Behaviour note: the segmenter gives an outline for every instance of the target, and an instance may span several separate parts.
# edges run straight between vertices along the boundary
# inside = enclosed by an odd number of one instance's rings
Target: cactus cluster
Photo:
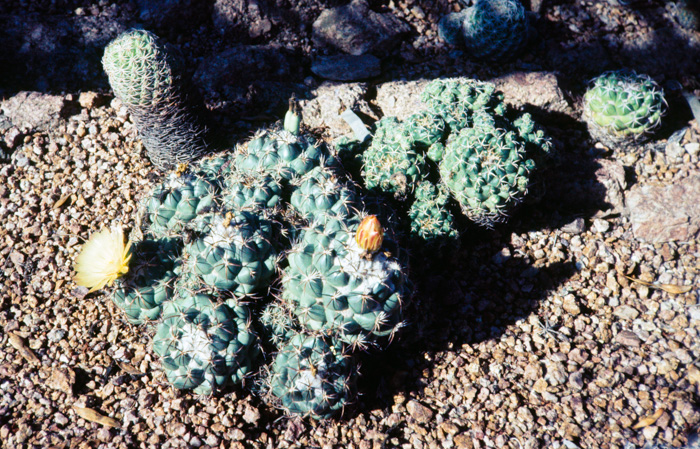
[[[299,116],[291,108],[284,125],[260,133],[231,152],[206,157],[195,163],[179,165],[148,193],[140,204],[134,242],[125,245],[122,234],[99,234],[111,250],[106,257],[99,245],[90,250],[90,257],[104,258],[108,266],[81,277],[98,289],[114,282],[112,300],[132,324],[150,323],[156,328],[152,343],[167,379],[177,388],[191,390],[198,394],[213,394],[254,374],[253,384],[263,385],[265,397],[288,412],[321,419],[337,415],[354,401],[358,350],[388,340],[402,325],[402,303],[411,293],[404,268],[395,255],[399,252],[384,236],[384,228],[376,217],[363,214],[361,197],[325,145],[300,132]],[[265,368],[263,354],[274,356]]]
[[[439,34],[448,44],[465,47],[469,55],[478,59],[497,61],[513,58],[523,49],[528,42],[531,31],[529,21],[523,5],[517,0],[477,0],[474,4],[459,12],[451,13],[441,19],[438,26]]]
[[[408,218],[411,235],[422,245],[434,246],[439,241],[441,246],[456,239],[459,235],[452,211],[453,201],[471,221],[488,228],[507,219],[526,194],[536,162],[542,162],[551,151],[551,142],[536,125],[529,114],[512,114],[507,109],[501,95],[492,84],[469,80],[434,80],[425,87],[421,99],[426,108],[400,121],[394,117],[385,117],[378,121],[372,140],[361,155],[363,180],[367,188],[382,191],[409,205]],[[357,148],[345,143],[346,148]]]
[[[591,135],[596,139],[608,145],[613,145],[626,142],[639,142],[647,138],[660,124],[666,109],[666,103],[663,91],[654,80],[648,76],[625,70],[607,72],[592,80],[591,85],[584,95],[583,117],[587,124]]]
[[[207,152],[206,131],[192,110],[191,90],[182,75],[183,64],[180,58],[164,44],[154,34],[144,30],[130,30],[119,36],[106,47],[102,63],[114,93],[128,109],[135,123],[137,130],[152,163],[159,168],[165,170],[174,168],[177,164],[197,159]]]

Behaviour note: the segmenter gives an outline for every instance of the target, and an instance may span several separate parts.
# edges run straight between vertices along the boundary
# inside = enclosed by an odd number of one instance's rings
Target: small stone
[[[473,449],[474,447],[472,439],[468,432],[464,432],[454,436],[453,441],[456,449]]]
[[[615,308],[612,314],[624,320],[628,320],[630,321],[636,319],[639,315],[639,311],[633,307],[626,305],[622,305]]]
[[[431,421],[434,414],[432,410],[425,406],[414,400],[410,400],[406,406],[408,411],[415,420],[419,423],[427,423]]]
[[[595,232],[604,233],[608,231],[610,227],[610,223],[608,221],[600,219],[594,219],[593,224],[593,228]]]
[[[258,422],[261,416],[259,410],[256,408],[246,405],[245,410],[243,415],[243,419],[246,423],[254,425]]]
[[[66,330],[58,328],[59,329],[54,329],[50,331],[47,335],[47,338],[52,342],[57,343],[62,340],[66,336],[67,332]]]
[[[78,101],[81,106],[86,109],[92,109],[100,106],[105,103],[105,98],[99,94],[95,92],[81,92]]]
[[[685,150],[692,156],[696,156],[700,151],[700,143],[694,142],[692,142],[685,145]]]
[[[577,302],[575,297],[572,293],[563,297],[563,306],[564,310],[573,315],[577,315],[581,313],[581,309]]]
[[[651,441],[653,441],[659,429],[657,426],[653,425],[652,426],[648,426],[644,428],[642,432],[646,440]]]
[[[60,412],[56,412],[54,415],[54,422],[59,425],[61,426],[66,425],[69,421],[67,417],[63,414]]]
[[[73,393],[72,391],[75,381],[75,374],[73,370],[67,367],[63,368],[54,368],[52,371],[50,376],[47,381],[47,386],[55,390],[61,391],[66,393],[71,397]]]
[[[619,332],[615,338],[615,341],[623,345],[633,347],[638,347],[641,345],[641,341],[637,335],[633,332],[628,330],[624,330]]]

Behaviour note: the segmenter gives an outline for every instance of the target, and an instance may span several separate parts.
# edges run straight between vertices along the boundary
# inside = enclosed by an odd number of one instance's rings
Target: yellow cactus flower
[[[75,281],[78,285],[90,288],[89,292],[93,292],[102,288],[106,285],[112,286],[115,280],[128,272],[128,265],[131,258],[130,248],[131,242],[124,243],[124,237],[122,228],[113,228],[112,230],[106,229],[92,235],[83,247],[81,252],[76,259],[75,271],[76,269]]]

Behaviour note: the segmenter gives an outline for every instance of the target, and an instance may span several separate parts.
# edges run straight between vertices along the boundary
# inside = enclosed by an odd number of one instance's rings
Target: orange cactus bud
[[[378,218],[374,215],[370,215],[365,217],[359,226],[356,233],[356,242],[360,247],[369,253],[373,253],[377,251],[381,248],[383,241],[384,231]]]

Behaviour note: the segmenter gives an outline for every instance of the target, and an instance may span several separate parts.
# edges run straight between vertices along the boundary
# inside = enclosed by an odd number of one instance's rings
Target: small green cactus
[[[460,12],[449,14],[441,19],[438,26],[439,35],[449,44],[457,46],[464,46],[469,54],[475,58],[495,61],[509,59],[517,56],[529,41],[531,31],[528,18],[524,8],[518,0],[477,0],[473,5]]]
[[[143,217],[145,225],[149,226],[147,233],[159,238],[177,235],[190,226],[190,222],[195,219],[198,215],[218,209],[217,201],[220,188],[216,184],[205,178],[191,173],[178,171],[170,173],[164,181],[156,186],[150,195],[146,197],[141,206],[140,213]]]
[[[264,308],[260,316],[260,322],[265,330],[265,334],[270,340],[273,345],[278,348],[287,343],[293,337],[301,332],[301,327],[286,303],[277,301],[269,304]]]
[[[448,246],[452,249],[457,248],[459,241],[459,233],[456,227],[454,216],[447,206],[450,198],[449,193],[443,184],[436,185],[428,181],[422,181],[417,187],[415,193],[415,199],[408,212],[410,223],[410,231],[411,237],[418,240],[420,247],[432,251],[439,250]]]
[[[368,189],[377,189],[394,195],[397,199],[404,200],[412,193],[415,183],[425,178],[428,172],[425,156],[420,149],[415,146],[413,140],[406,128],[394,117],[385,117],[376,123],[376,129],[371,143],[362,156],[363,164],[362,176]]]
[[[591,86],[584,95],[583,116],[593,137],[607,145],[613,145],[625,142],[638,142],[647,138],[661,124],[661,118],[666,110],[666,103],[662,89],[648,75],[640,75],[628,70],[607,72],[594,79]]]
[[[115,95],[127,106],[152,163],[162,170],[172,169],[179,163],[188,162],[200,157],[208,151],[205,140],[206,130],[192,113],[192,106],[188,104],[188,90],[181,76],[182,62],[153,34],[144,30],[130,30],[120,35],[107,46],[102,60],[103,66]]]
[[[509,132],[494,127],[489,122],[479,122],[472,128],[465,128],[448,142],[444,156],[439,166],[442,181],[459,204],[467,217],[478,224],[491,228],[495,223],[505,221],[514,207],[522,200],[528,190],[530,173],[535,167],[534,160],[528,159],[524,149],[524,145],[513,130]]]
[[[327,419],[341,415],[346,407],[355,401],[356,393],[356,380],[358,372],[353,358],[345,353],[344,345],[329,336],[296,334],[277,354],[269,372],[268,389],[271,400],[288,413],[316,419]]]
[[[156,320],[160,317],[162,304],[173,297],[175,283],[180,263],[181,243],[174,239],[168,239],[154,240],[146,239],[133,243],[132,248],[132,259],[129,265],[129,270],[124,276],[117,279],[112,301],[125,312],[127,320],[131,323],[137,325]]]
[[[154,352],[161,357],[161,364],[169,381],[178,389],[190,389],[198,394],[207,395],[215,393],[227,384],[240,382],[254,369],[259,351],[257,339],[251,328],[249,308],[233,299],[226,300],[205,292],[193,292],[183,288],[173,300],[164,303],[162,321],[158,324],[153,344]]]
[[[316,167],[306,175],[298,180],[292,193],[290,203],[299,214],[306,220],[320,222],[335,218],[342,218],[350,216],[357,203],[355,192],[353,188],[340,180],[338,174],[328,167]]]

